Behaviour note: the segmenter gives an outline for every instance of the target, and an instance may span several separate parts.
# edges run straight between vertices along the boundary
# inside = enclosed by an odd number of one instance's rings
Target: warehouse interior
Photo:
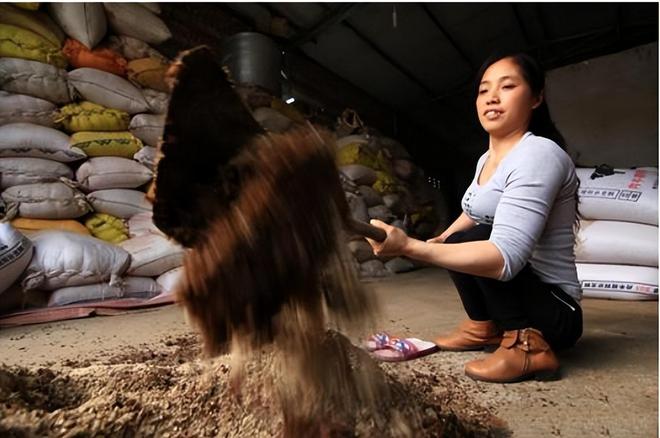
[[[643,126],[630,127],[641,137],[632,142],[640,155],[637,162],[630,161],[630,153],[616,153],[610,166],[657,166],[655,101],[657,69],[655,57],[657,40],[655,5],[648,3],[601,3],[596,5],[575,3],[484,3],[477,5],[458,3],[399,4],[395,3],[340,4],[322,3],[228,3],[215,5],[200,5],[170,13],[164,4],[163,17],[173,29],[182,26],[180,45],[175,36],[163,50],[171,56],[178,50],[198,44],[211,44],[221,48],[220,41],[230,33],[254,30],[268,34],[284,49],[284,67],[295,91],[336,115],[343,110],[348,99],[369,124],[400,140],[430,175],[440,180],[452,217],[458,214],[457,206],[472,173],[472,164],[483,151],[486,138],[473,112],[474,77],[482,62],[494,51],[526,51],[533,54],[548,73],[548,100],[558,127],[565,132],[573,157],[587,167],[602,164],[589,151],[596,149],[613,150],[618,138],[602,131],[623,106],[628,116]],[[580,81],[589,81],[590,93],[585,93],[575,102],[574,89],[584,89],[583,83],[571,84],[561,80],[561,74],[574,76],[580,70]],[[585,139],[583,132],[598,123],[600,137]],[[591,66],[587,61],[617,53],[621,55]],[[578,111],[584,119],[579,131],[570,111]],[[607,100],[592,104],[601,93],[608,93]],[[210,21],[224,23],[210,33]],[[572,97],[571,109],[564,101]],[[447,161],[446,153],[456,158]],[[621,53],[634,47],[637,51]]]
[[[492,436],[654,436],[658,430],[658,4],[653,2],[571,3],[429,3],[233,2],[57,3],[0,3],[0,436]],[[545,72],[544,96],[579,179],[574,251],[585,327],[576,347],[559,353],[559,379],[505,384],[471,380],[463,371],[467,361],[484,358],[483,353],[444,351],[394,363],[379,361],[363,342],[376,332],[430,343],[465,319],[465,311],[448,270],[405,256],[378,256],[358,229],[339,231],[328,213],[316,223],[314,208],[297,215],[310,192],[325,196],[330,213],[335,172],[351,218],[360,223],[378,219],[422,241],[438,236],[463,212],[462,198],[475,178],[475,165],[490,144],[475,107],[479,67],[491,54],[520,52],[533,56]],[[293,196],[285,190],[299,190],[293,178],[257,208],[240,211],[241,193],[221,198],[235,188],[232,171],[214,176],[218,158],[249,132],[286,136],[302,126],[315,126],[333,148],[332,177]],[[311,327],[304,309],[293,316],[281,310],[267,322],[287,333],[286,339],[250,337],[247,320],[220,352],[210,353],[204,313],[218,304],[249,313],[279,293],[294,303],[295,283],[322,263],[328,270],[305,285],[319,294],[325,312],[316,322],[342,345],[340,355],[309,333],[287,332],[291,327]],[[267,238],[263,251],[247,237],[244,259],[224,271],[224,281],[209,286],[214,254],[232,254],[241,244],[252,211],[267,211],[281,240]],[[289,250],[307,236],[315,236],[317,248],[339,256],[337,265]],[[329,369],[387,386],[387,397],[332,379]],[[200,56],[204,81],[184,85],[183,52]],[[213,218],[227,217],[224,240],[198,239]],[[324,381],[311,389],[312,350],[326,359]],[[348,323],[351,312],[366,312],[373,298],[374,314]],[[346,306],[346,320],[332,318],[333,306]],[[333,287],[355,291],[332,302]],[[184,119],[196,132],[174,131]],[[215,325],[219,339],[234,326]],[[173,159],[175,145],[189,148]],[[179,198],[164,199],[165,187]],[[287,362],[284,350],[301,362]],[[268,230],[266,220],[252,230]],[[337,402],[330,393],[352,400]],[[320,399],[322,408],[305,402]]]

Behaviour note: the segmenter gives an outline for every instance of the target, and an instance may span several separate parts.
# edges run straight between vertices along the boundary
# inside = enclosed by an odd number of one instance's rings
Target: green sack
[[[94,132],[84,131],[75,133],[71,137],[71,146],[76,147],[84,151],[89,157],[104,156],[117,156],[131,159],[143,146],[142,142],[129,132]]]
[[[32,60],[51,64],[60,68],[64,68],[68,65],[66,58],[60,49],[52,44],[45,38],[31,31],[12,25],[0,23],[0,57],[11,57]]]
[[[107,242],[117,244],[128,239],[128,230],[122,219],[103,213],[96,213],[85,221],[85,225],[94,237],[98,238]]]
[[[109,108],[87,101],[71,104],[62,107],[57,113],[55,123],[61,123],[65,130],[69,132],[94,131],[127,131],[129,126],[130,120],[129,114],[123,111]]]

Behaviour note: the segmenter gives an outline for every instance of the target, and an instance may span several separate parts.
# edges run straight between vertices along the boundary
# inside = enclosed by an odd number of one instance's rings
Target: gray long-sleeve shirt
[[[481,156],[477,164],[475,175],[462,200],[462,206],[465,213],[477,223],[492,225],[493,229],[489,240],[500,250],[504,259],[504,267],[499,280],[506,281],[512,279],[528,263],[543,282],[556,285],[577,300],[581,299],[581,291],[577,276],[574,249],[575,236],[573,227],[576,217],[576,202],[575,195],[578,183],[574,165],[568,155],[553,141],[527,132],[518,143],[503,159],[490,179],[480,187],[477,181],[488,156],[488,152]]]

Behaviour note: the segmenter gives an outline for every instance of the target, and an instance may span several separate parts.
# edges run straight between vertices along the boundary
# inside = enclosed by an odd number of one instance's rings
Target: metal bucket
[[[252,32],[242,32],[234,35],[226,40],[223,46],[222,57],[222,64],[228,67],[233,79],[240,84],[261,86],[278,97],[281,93],[280,74],[282,63],[282,55],[280,49],[271,39],[264,35]]]

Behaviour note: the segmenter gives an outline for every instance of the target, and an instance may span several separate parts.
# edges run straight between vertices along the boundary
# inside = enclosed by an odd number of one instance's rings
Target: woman
[[[401,230],[376,220],[371,223],[385,230],[388,236],[383,243],[369,241],[377,255],[403,255],[448,269],[459,293],[468,317],[454,332],[435,341],[441,349],[456,351],[475,350],[498,345],[494,353],[465,365],[465,373],[474,379],[495,382],[512,382],[532,378],[553,378],[560,367],[554,351],[573,346],[582,334],[581,292],[576,273],[574,251],[577,179],[572,161],[558,143],[564,143],[551,121],[544,99],[544,75],[534,60],[525,54],[492,57],[482,67],[478,75],[477,111],[480,122],[489,135],[489,149],[478,161],[474,179],[462,199],[463,213],[440,235],[426,242],[410,238]]]

